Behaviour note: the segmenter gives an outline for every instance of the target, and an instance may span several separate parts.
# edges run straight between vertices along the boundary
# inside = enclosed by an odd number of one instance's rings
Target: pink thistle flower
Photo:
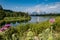
[[[55,21],[54,17],[53,19],[52,17],[49,21],[51,22],[49,23],[54,23]]]

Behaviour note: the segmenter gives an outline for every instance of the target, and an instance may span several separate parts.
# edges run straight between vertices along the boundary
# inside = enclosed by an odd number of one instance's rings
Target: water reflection
[[[42,22],[47,20],[51,18],[47,16],[46,17],[40,16],[31,16],[31,20],[28,22]]]
[[[11,23],[10,22],[11,26],[16,26],[22,23],[23,24],[27,23],[31,23],[40,22],[46,21],[51,17],[45,16],[47,17],[39,16],[31,16],[31,20],[27,22],[21,22]]]

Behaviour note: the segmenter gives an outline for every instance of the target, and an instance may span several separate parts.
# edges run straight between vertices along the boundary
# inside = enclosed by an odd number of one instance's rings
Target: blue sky
[[[15,11],[19,11],[28,12],[32,12],[36,11],[37,12],[42,12],[40,11],[45,12],[59,12],[60,10],[60,0],[0,0],[0,5],[2,5],[4,9],[9,9]],[[55,9],[56,9],[56,10],[55,11]]]

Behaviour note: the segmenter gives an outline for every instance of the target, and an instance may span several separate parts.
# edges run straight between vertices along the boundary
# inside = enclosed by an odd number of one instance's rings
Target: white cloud
[[[26,11],[29,12],[35,12],[33,11],[40,12],[60,12],[60,3],[58,1],[57,3],[47,4],[39,4],[33,7],[26,8]]]
[[[40,4],[30,7],[17,7],[19,6],[15,7],[16,12],[17,11],[20,11],[32,13],[33,12],[48,12],[46,13],[51,12],[60,12],[60,2],[55,2],[57,3],[45,4]]]
[[[58,7],[56,6],[50,6],[49,8],[53,9]]]

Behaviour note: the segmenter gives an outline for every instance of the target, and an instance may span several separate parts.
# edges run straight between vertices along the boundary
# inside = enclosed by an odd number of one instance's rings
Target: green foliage
[[[34,36],[36,35],[39,36],[39,38],[41,37],[41,38],[44,38],[44,40],[47,39],[47,40],[55,40],[55,39],[53,39],[53,37],[52,34],[50,33],[50,27],[51,27],[51,24],[47,21],[46,22],[41,22],[41,23],[30,23],[28,24],[28,23],[27,24],[21,24],[15,27],[11,27],[11,28],[9,28],[8,30],[4,31],[5,33],[1,37],[4,40],[5,38],[6,40],[17,40],[18,39],[18,40],[24,40],[27,39],[27,40],[30,39],[33,40]],[[56,19],[57,21],[52,26],[53,26],[53,29],[56,29],[54,31],[56,30],[57,32],[59,31],[57,31],[58,30],[58,27],[60,29],[59,27],[59,24],[60,24],[59,19]],[[59,40],[59,37],[56,39]],[[48,30],[47,28],[49,28]],[[12,36],[14,34],[14,36]],[[54,28],[54,27],[56,27]],[[44,30],[46,30],[44,31]],[[4,38],[4,37],[6,37]],[[29,36],[29,37],[28,37]]]
[[[0,20],[4,18],[5,16],[5,15],[4,11],[0,10]]]
[[[3,34],[1,32],[0,34],[0,40],[4,40],[5,39]]]
[[[26,40],[33,40],[34,34],[33,32],[29,30],[27,33],[27,35]]]

